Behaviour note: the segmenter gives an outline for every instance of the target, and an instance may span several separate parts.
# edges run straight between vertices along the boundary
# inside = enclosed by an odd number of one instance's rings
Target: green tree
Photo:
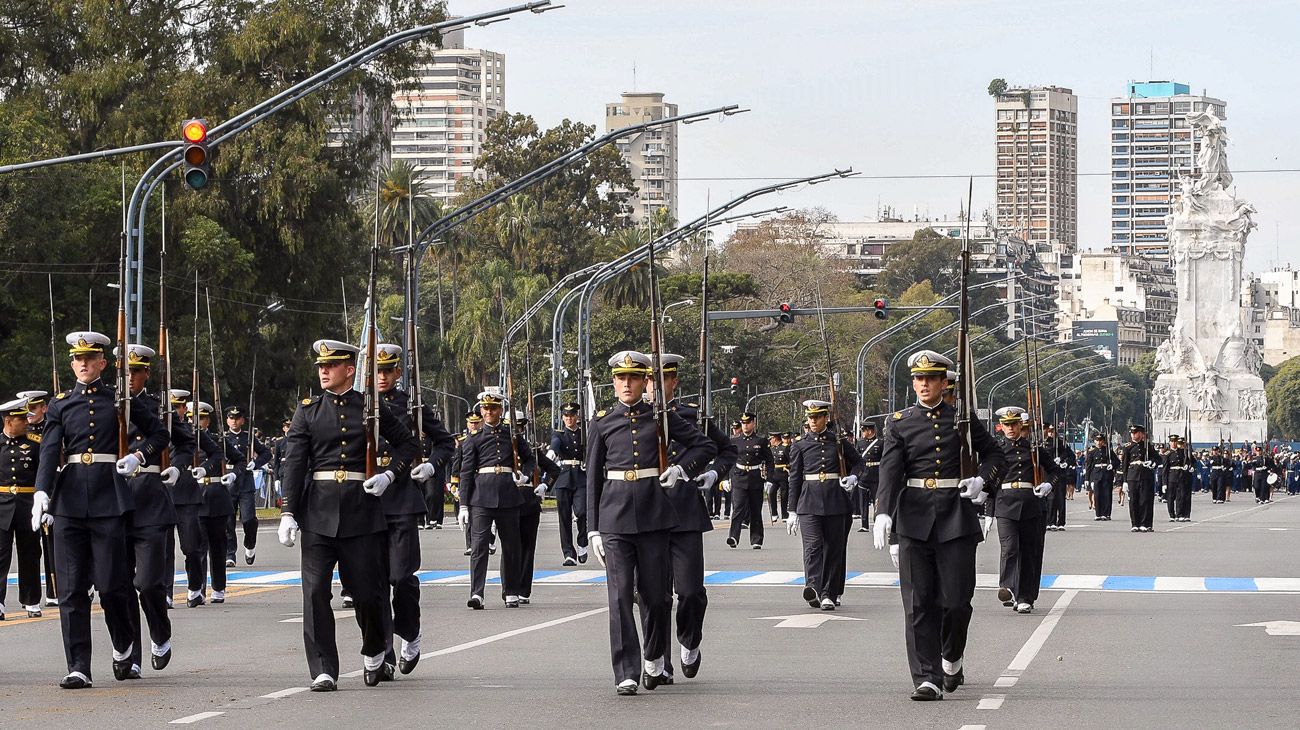
[[[1300,438],[1300,357],[1289,359],[1278,366],[1275,374],[1266,385],[1265,392],[1268,403],[1267,414],[1270,427],[1277,430],[1284,439],[1293,440]]]
[[[886,248],[882,257],[882,270],[877,280],[876,287],[895,298],[917,282],[929,280],[934,291],[942,296],[955,292],[960,285],[958,267],[961,248],[960,241],[946,237],[927,226],[917,231],[911,242],[898,242]]]

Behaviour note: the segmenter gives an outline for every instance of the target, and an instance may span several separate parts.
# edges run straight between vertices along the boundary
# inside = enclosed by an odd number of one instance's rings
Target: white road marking
[[[1062,615],[1077,594],[1078,590],[1066,590],[1020,650],[1004,672],[1004,676],[1019,676],[1029,665],[1044,645],[1059,622]]]
[[[1272,621],[1235,625],[1237,627],[1264,627],[1267,635],[1274,636],[1300,636],[1300,622],[1294,621],[1276,620],[1278,621]]]
[[[208,711],[173,720],[168,724],[191,724],[206,719],[223,715],[225,712]]]
[[[292,687],[260,696],[265,699],[278,699],[296,694],[300,692],[307,691],[310,687]]]
[[[773,628],[797,628],[802,629],[817,628],[829,621],[866,621],[867,619],[843,616],[837,616],[824,613],[807,613],[794,615],[780,616],[756,617],[753,620],[775,620],[780,621]]]
[[[1163,531],[1170,532],[1180,530],[1185,528],[1231,516],[1252,512],[1268,506],[1267,504],[1260,504],[1249,508],[1226,513],[1222,513],[1202,520],[1195,520]],[[1279,502],[1290,499],[1293,495],[1279,497],[1274,501]]]
[[[998,688],[1009,688],[1014,687],[1018,680],[1018,677],[1007,676],[1003,675],[996,679],[993,687]]]
[[[960,727],[959,730],[986,730],[987,725],[980,724],[978,725],[968,724]]]
[[[1006,695],[999,694],[997,695],[988,695],[980,699],[976,709],[979,710],[995,710],[1000,709],[1005,699]]]
[[[526,633],[544,629],[607,612],[608,607],[604,607],[586,611],[545,622],[512,630],[439,650],[425,656],[431,657],[444,656],[520,635]]]

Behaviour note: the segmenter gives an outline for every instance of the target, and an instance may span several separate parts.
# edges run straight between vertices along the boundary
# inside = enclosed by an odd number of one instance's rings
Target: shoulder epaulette
[[[689,402],[685,404],[685,405],[691,408],[695,408],[697,409],[700,407],[698,403],[690,402]]]
[[[902,411],[896,411],[893,415],[893,419],[896,420],[900,420],[904,417]]]
[[[321,396],[317,395],[318,396],[313,396],[302,399],[301,405],[310,405],[320,400]]]
[[[41,443],[42,438],[40,434],[27,433],[26,435],[27,439],[36,443]]]
[[[57,400],[58,399],[62,399],[67,397],[71,392],[72,391],[64,391],[55,396]]]
[[[609,412],[610,411],[605,410],[601,410],[596,413],[596,418],[602,418],[606,416]]]

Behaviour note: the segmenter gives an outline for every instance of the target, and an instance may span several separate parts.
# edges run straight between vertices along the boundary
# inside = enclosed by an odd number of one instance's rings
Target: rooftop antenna
[[[636,63],[637,62],[633,61],[632,68],[632,89],[634,93],[637,91],[637,81],[636,77],[637,73],[636,68]]]

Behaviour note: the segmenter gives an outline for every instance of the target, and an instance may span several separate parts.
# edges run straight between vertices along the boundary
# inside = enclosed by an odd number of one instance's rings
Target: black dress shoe
[[[201,606],[205,604],[205,598],[201,595],[196,597],[188,599],[187,602],[187,606],[190,608]]]
[[[929,686],[923,686],[916,687],[910,698],[914,701],[938,701],[943,699],[942,693]]]
[[[472,596],[467,602],[467,607],[476,610],[483,610],[484,607],[482,598],[478,596]]]
[[[734,549],[737,545],[737,540],[732,537],[727,537],[726,542],[727,546]]]
[[[664,679],[666,675],[662,673],[658,675],[651,675],[647,672],[643,670],[642,679],[642,685],[648,690],[654,690],[665,683]]]
[[[520,604],[519,600],[505,600],[504,604],[506,608],[519,608]]]
[[[495,555],[497,551],[497,549],[495,545],[490,545],[489,548],[489,555]]]
[[[698,672],[702,662],[702,650],[699,650],[697,654],[696,661],[692,664],[683,663],[682,667],[684,674],[687,678],[694,678]]]
[[[620,686],[616,687],[617,694],[621,696],[635,696],[638,691],[637,685],[629,685],[627,686]]]
[[[310,686],[310,691],[315,692],[332,692],[337,690],[337,686],[334,680],[327,677],[314,681]]]
[[[42,611],[38,609],[39,610],[27,610],[27,618],[39,618],[43,616]]]
[[[819,604],[816,591],[810,586],[805,586],[802,592],[802,596],[805,601],[809,603],[810,606],[815,608],[819,606]]]
[[[416,656],[409,660],[404,657],[398,658],[397,668],[400,673],[404,675],[411,673],[419,662],[420,656],[418,653]]]
[[[63,689],[77,689],[88,688],[92,686],[91,682],[75,675],[70,674],[66,676],[60,681],[58,686]]]
[[[129,678],[132,666],[131,660],[129,658],[125,660],[112,662],[112,669],[114,677],[117,681],[123,681]]]
[[[964,684],[964,670],[959,670],[956,674],[951,675],[945,674],[942,681],[942,688],[945,693],[951,693]]]
[[[363,681],[366,687],[376,687],[382,681],[381,670],[377,669],[375,670],[365,669],[363,672]]]
[[[151,665],[154,670],[164,670],[168,665],[172,657],[172,649],[170,648],[162,655],[151,655]]]
[[[577,559],[580,564],[585,564],[588,559],[588,554],[585,553],[578,555]]]
[[[1014,603],[1014,597],[1011,590],[1006,587],[1000,587],[998,590],[997,597],[1003,606],[1011,607]]]

